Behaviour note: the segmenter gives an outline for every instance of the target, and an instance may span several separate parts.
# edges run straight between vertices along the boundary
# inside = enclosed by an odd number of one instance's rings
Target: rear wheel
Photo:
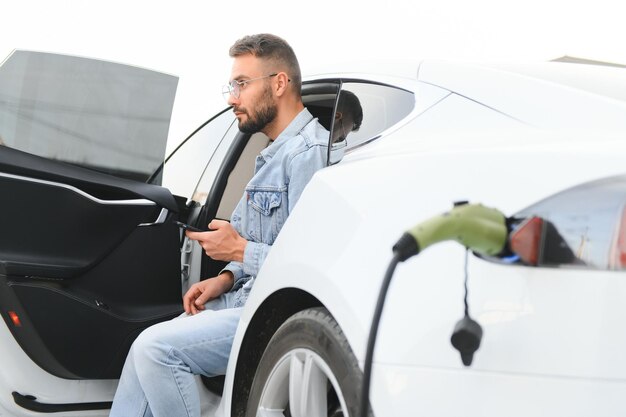
[[[343,333],[334,319],[325,308],[311,308],[298,313],[289,318],[276,332],[270,341],[261,359],[251,388],[246,415],[250,417],[357,417],[362,374],[356,359]]]

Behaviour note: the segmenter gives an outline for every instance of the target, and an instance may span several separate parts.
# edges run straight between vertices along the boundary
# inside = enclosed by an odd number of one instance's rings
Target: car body
[[[394,244],[404,231],[464,200],[496,208],[509,217],[526,218],[537,215],[552,222],[576,254],[574,262],[551,261],[545,256],[537,266],[469,253],[468,258],[468,309],[485,331],[471,367],[465,367],[449,341],[454,325],[463,315],[465,248],[453,242],[442,243],[399,265],[386,298],[374,356],[370,403],[374,416],[431,415],[614,415],[624,409],[626,336],[619,328],[626,288],[622,271],[626,108],[626,81],[621,68],[559,63],[524,64],[369,63],[305,78],[302,97],[310,110],[331,132],[328,167],[316,173],[281,231],[256,280],[235,337],[221,398],[215,396],[215,381],[200,383],[206,416],[281,415],[286,407],[295,415],[357,415],[361,372],[374,308]],[[1,331],[0,410],[8,416],[29,416],[52,411],[62,416],[106,414],[127,349],[141,329],[181,313],[180,293],[203,277],[213,276],[223,265],[204,256],[200,247],[183,238],[174,220],[201,226],[213,218],[228,219],[252,172],[254,156],[269,142],[265,136],[239,133],[233,114],[227,108],[196,130],[146,181],[127,165],[103,167],[83,160],[55,161],[56,151],[44,158],[23,150],[0,147],[0,192],[13,198],[0,211],[6,238],[0,252],[0,303],[4,320]],[[342,101],[348,91],[357,97],[363,119],[358,130],[346,130],[335,115],[356,110]],[[128,112],[137,120],[162,121],[171,103],[155,110],[141,103],[146,112]],[[126,146],[150,135],[136,127],[128,140],[112,141]],[[155,76],[165,102],[174,80]],[[84,141],[88,133],[55,125],[53,129]],[[87,106],[89,115],[122,116]],[[39,125],[50,128],[50,119],[38,117]]]

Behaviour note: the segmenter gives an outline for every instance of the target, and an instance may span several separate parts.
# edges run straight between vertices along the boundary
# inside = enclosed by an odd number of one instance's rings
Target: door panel
[[[0,258],[7,274],[27,276],[32,275],[40,275],[50,278],[72,278],[91,267],[123,240],[127,234],[141,223],[154,222],[160,213],[160,209],[152,202],[144,199],[126,200],[97,200],[76,188],[65,188],[62,183],[42,182],[29,178],[0,174],[0,189],[4,195],[12,197],[3,205],[0,226],[4,238],[0,242]]]
[[[141,330],[155,323],[174,317],[182,312],[180,274],[180,231],[172,222],[179,211],[175,200],[167,190],[160,187],[122,179],[30,155],[0,146],[0,232],[0,307],[5,321],[19,344],[35,363],[52,374],[64,378],[110,379],[119,377],[123,362],[131,343]]]

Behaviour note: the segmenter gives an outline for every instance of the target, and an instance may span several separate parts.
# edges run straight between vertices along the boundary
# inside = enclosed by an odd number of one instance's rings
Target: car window
[[[330,163],[336,163],[343,157],[344,153],[354,149],[379,137],[382,132],[396,124],[409,114],[415,108],[415,99],[414,94],[408,91],[386,85],[354,82],[344,82],[337,101],[333,126],[330,155]]]
[[[162,185],[166,187],[175,195],[191,198],[203,172],[214,154],[216,149],[235,120],[234,114],[226,109],[208,122],[193,134],[178,148],[171,155],[164,164]]]
[[[0,66],[0,144],[49,159],[61,161],[126,178],[145,181],[163,161],[172,108],[178,80],[173,76],[135,67],[92,59],[37,52],[15,51]]]
[[[512,216],[519,219],[527,219],[533,216],[540,216],[544,223],[538,257],[538,266],[575,266],[599,269],[626,269],[626,192],[626,175],[587,183],[564,191],[535,204]]]
[[[224,162],[224,160],[228,155],[236,136],[239,132],[238,125],[232,111],[226,112],[231,119],[231,123],[228,129],[223,136],[223,138],[216,148],[212,158],[200,174],[199,180],[193,190],[191,199],[197,203],[204,204],[207,202],[207,198],[219,175],[220,169]]]

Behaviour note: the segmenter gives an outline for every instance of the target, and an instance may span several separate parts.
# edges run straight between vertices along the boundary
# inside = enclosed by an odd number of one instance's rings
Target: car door
[[[61,379],[84,380],[114,379],[119,377],[127,351],[137,334],[150,325],[173,317],[182,312],[180,274],[180,230],[173,224],[183,204],[164,187],[144,182],[162,161],[177,81],[177,77],[128,66],[81,58],[16,50],[0,67],[0,312],[13,338],[0,338],[0,367],[15,362],[22,363],[24,371],[30,367],[13,347],[16,342],[29,359],[47,373]],[[0,388],[11,390],[24,385],[22,375],[2,375]]]

